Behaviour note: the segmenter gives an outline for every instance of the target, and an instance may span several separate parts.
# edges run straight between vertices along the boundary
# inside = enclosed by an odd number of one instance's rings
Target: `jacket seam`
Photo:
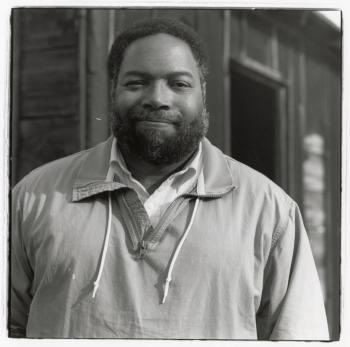
[[[271,245],[267,262],[266,265],[266,267],[267,269],[271,261],[272,254],[277,246],[282,234],[284,233],[288,224],[289,220],[291,217],[291,213],[292,209],[293,201],[290,201],[289,204],[288,209],[289,211],[286,217],[286,219],[283,225],[278,225],[275,229],[272,235],[271,241]]]

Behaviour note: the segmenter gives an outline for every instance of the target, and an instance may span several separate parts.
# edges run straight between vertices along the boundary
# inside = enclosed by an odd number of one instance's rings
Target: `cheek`
[[[114,109],[119,111],[120,113],[124,113],[128,111],[131,108],[139,104],[140,100],[140,95],[136,95],[139,93],[122,92],[118,92],[115,94],[114,101]]]
[[[185,100],[182,100],[181,111],[188,119],[193,119],[199,116],[202,112],[204,108],[204,104],[202,96],[202,94],[198,94],[194,96]]]

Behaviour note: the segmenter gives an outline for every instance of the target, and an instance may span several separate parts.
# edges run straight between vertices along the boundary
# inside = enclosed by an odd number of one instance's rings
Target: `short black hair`
[[[115,88],[117,81],[120,68],[126,50],[129,45],[136,40],[142,38],[156,34],[163,33],[171,35],[182,40],[188,44],[197,63],[199,69],[201,81],[203,84],[206,80],[208,72],[208,58],[205,46],[196,32],[189,26],[180,21],[168,18],[155,18],[151,19],[140,21],[124,31],[116,38],[111,48],[108,59],[108,73],[112,88]]]

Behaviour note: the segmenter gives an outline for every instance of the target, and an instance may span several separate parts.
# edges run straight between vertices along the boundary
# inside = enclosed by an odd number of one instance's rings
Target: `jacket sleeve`
[[[33,276],[33,272],[27,257],[27,253],[24,244],[21,225],[22,225],[22,216],[23,214],[20,190],[20,186],[16,186],[12,193],[11,226],[11,233],[10,242],[11,246],[10,283],[10,304],[9,321],[10,337],[26,337],[26,328],[30,304],[32,298],[30,292]]]
[[[321,287],[306,231],[297,205],[293,201],[287,221],[275,234],[275,242],[271,249],[264,273],[264,284],[261,302],[257,315],[258,339],[283,340],[329,340],[329,335],[327,321]]]

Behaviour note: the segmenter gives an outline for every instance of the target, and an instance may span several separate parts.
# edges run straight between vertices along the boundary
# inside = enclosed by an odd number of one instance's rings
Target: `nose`
[[[171,96],[171,92],[167,84],[163,81],[155,81],[151,83],[147,89],[142,102],[142,105],[144,108],[169,110],[170,106]]]

